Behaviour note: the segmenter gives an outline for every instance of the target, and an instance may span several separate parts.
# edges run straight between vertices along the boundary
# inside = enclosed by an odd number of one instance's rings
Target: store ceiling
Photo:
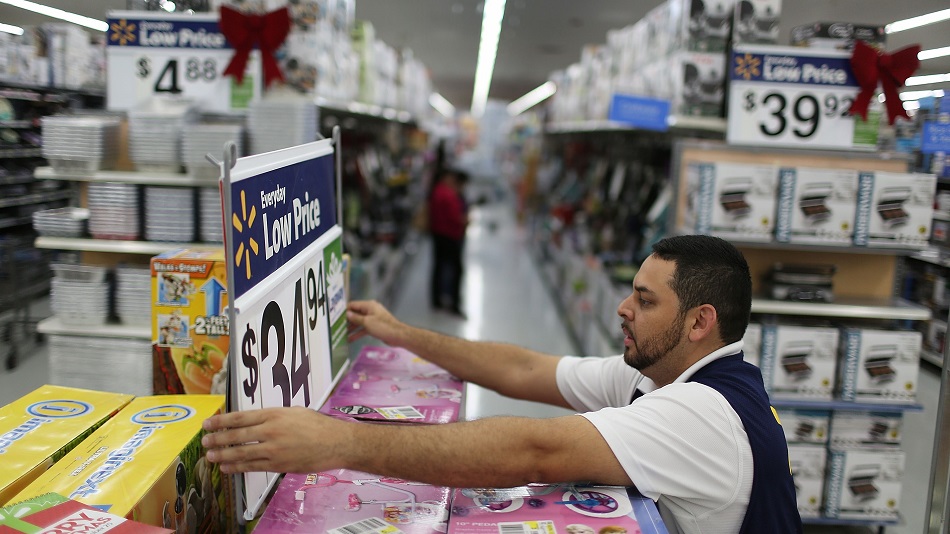
[[[510,101],[547,80],[549,73],[579,60],[581,48],[586,44],[604,44],[607,30],[632,24],[664,0],[508,0],[490,97]],[[430,68],[435,88],[458,108],[466,109],[470,106],[481,21],[480,0],[356,0],[356,17],[374,23],[378,38],[395,47],[408,46]],[[790,29],[796,25],[818,21],[844,21],[882,24],[947,8],[947,0],[784,0],[781,42],[787,43]],[[918,42],[925,49],[950,46],[950,21],[889,35],[888,49],[892,50]],[[125,9],[127,0],[44,0],[47,5],[102,19],[107,9]],[[0,3],[0,22],[18,25],[31,25],[53,20]],[[918,74],[950,73],[950,56],[923,62]],[[950,90],[950,83],[941,87]],[[942,86],[925,86],[930,89]]]

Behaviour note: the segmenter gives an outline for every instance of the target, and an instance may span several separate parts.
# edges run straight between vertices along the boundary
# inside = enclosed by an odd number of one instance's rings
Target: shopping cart
[[[21,352],[42,338],[36,331],[36,324],[38,320],[30,317],[30,305],[35,299],[48,294],[50,285],[49,252],[33,248],[33,235],[7,235],[0,237],[0,342],[0,352],[3,356],[6,370],[11,370],[17,367]]]

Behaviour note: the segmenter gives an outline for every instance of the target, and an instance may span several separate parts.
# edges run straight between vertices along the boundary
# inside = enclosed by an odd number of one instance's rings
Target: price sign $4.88
[[[244,325],[240,346],[243,381],[238,386],[238,390],[256,407],[272,407],[298,405],[311,406],[312,374],[310,356],[317,347],[324,346],[329,353],[330,340],[329,329],[329,301],[323,261],[318,260],[315,265],[305,265],[298,278],[291,277],[278,286],[272,299],[261,299],[246,316],[252,319]]]
[[[136,76],[151,87],[152,92],[157,93],[182,94],[187,86],[200,83],[213,83],[219,78],[218,62],[215,58],[199,57],[184,58],[172,57],[165,57],[155,58],[143,56],[135,60]]]

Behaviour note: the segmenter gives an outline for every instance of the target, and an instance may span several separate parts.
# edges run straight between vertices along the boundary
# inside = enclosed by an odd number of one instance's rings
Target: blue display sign
[[[930,154],[939,152],[950,153],[950,123],[925,122],[922,129],[921,147],[920,152]]]
[[[235,262],[234,275],[235,300],[266,278],[309,246],[336,224],[336,209],[333,190],[334,178],[334,160],[332,154],[288,165],[232,183],[231,194],[233,240],[229,245]]]
[[[612,98],[608,116],[609,120],[626,124],[638,128],[657,131],[668,131],[668,119],[670,108],[670,102],[665,100],[620,94],[614,94]]]
[[[228,42],[221,32],[217,21],[196,20],[185,17],[179,19],[165,15],[161,20],[146,17],[130,17],[108,18],[107,46],[119,47],[164,48],[212,50],[230,49]]]
[[[771,53],[734,51],[731,58],[730,75],[732,81],[781,83],[841,87],[854,87],[858,86],[850,65],[850,57],[816,57],[781,52]]]

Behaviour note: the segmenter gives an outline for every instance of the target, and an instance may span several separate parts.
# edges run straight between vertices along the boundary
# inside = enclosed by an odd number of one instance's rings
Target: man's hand
[[[368,335],[372,336],[389,345],[401,346],[402,338],[408,326],[395,318],[383,305],[376,301],[351,301],[347,307],[347,319],[349,323],[349,342],[354,341]]]

